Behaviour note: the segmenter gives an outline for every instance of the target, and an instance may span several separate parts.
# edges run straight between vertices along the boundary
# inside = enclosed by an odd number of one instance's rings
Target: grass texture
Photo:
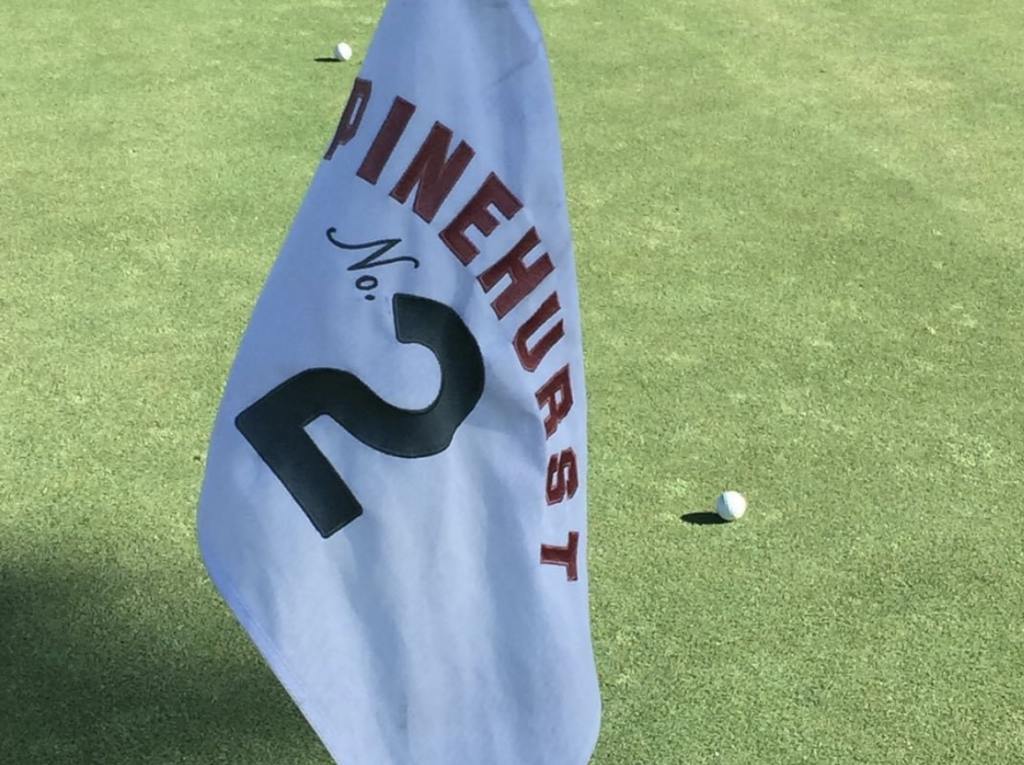
[[[1024,760],[1024,515],[1020,510],[1024,467],[1024,96],[1024,11],[1017,1],[694,0],[536,0],[555,72],[581,291],[591,418],[590,557],[594,638],[605,707],[596,765],[1018,763]],[[332,130],[380,12],[380,0],[95,2],[4,0],[0,16],[0,761],[14,765],[327,764],[328,757],[216,594],[198,559],[193,524],[209,431],[227,372],[250,311]],[[691,523],[725,487],[748,494],[749,516],[732,525]],[[348,65],[316,63],[342,38],[358,52]]]

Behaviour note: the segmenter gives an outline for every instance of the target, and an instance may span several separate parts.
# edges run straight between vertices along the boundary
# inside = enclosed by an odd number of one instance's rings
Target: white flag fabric
[[[600,700],[590,635],[586,549],[586,400],[577,292],[553,93],[543,40],[528,0],[391,0],[314,179],[264,287],[235,360],[213,430],[198,516],[199,545],[211,579],[335,759],[346,765],[586,765],[600,729]]]

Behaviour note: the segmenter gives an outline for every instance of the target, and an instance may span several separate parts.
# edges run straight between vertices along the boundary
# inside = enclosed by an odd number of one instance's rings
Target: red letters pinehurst
[[[453,131],[436,121],[405,171],[389,194],[398,203],[405,204],[415,188],[412,211],[426,222],[431,224],[476,153],[464,140],[448,155]],[[505,286],[492,298],[491,305],[500,322],[556,269],[547,252],[526,263],[526,257],[542,243],[536,229],[531,227],[510,251],[475,276],[480,286],[489,297],[502,282]],[[466,235],[471,227],[487,238],[501,223],[492,208],[506,221],[511,221],[524,205],[492,171],[462,209],[441,230],[438,237],[462,264],[469,267],[481,252]],[[518,326],[513,342],[514,349],[525,372],[532,374],[565,334],[557,291],[550,293],[536,311]],[[413,104],[397,96],[356,173],[363,180],[375,186],[404,132],[416,108]],[[574,402],[568,363],[537,388],[535,396],[539,408],[545,412],[544,427],[549,439],[570,413]],[[576,455],[571,447],[549,457],[545,493],[548,505],[557,505],[573,497],[579,485]],[[372,82],[357,78],[325,158],[330,161],[338,147],[346,145],[358,132],[372,92]],[[568,580],[576,581],[579,531],[568,531],[566,545],[541,545],[540,563],[565,566]],[[558,315],[560,319],[539,339],[533,340],[537,332]]]

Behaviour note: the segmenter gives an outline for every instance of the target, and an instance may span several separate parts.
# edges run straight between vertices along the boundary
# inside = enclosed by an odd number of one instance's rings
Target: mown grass
[[[1024,466],[1024,256],[1019,229],[1024,200],[1024,10],[1012,2],[810,3],[801,0],[650,3],[542,0],[536,6],[547,36],[558,96],[585,332],[591,429],[590,571],[594,637],[605,710],[595,765],[730,763],[1010,763],[1024,760],[1021,473]],[[0,453],[0,761],[16,763],[327,763],[325,753],[212,589],[197,556],[193,522],[209,430],[227,371],[250,310],[333,127],[381,8],[379,2],[90,2],[8,0],[0,16]],[[724,488],[741,489],[751,501],[748,518],[729,526],[686,523]],[[350,65],[316,64],[340,38],[353,42],[358,54]]]

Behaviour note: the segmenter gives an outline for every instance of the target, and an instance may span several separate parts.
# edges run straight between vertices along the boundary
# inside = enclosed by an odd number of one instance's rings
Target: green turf
[[[678,2],[538,0],[556,79],[581,290],[591,411],[591,566],[594,637],[605,708],[596,765],[835,763],[1018,763],[1024,760],[1024,521],[1021,514],[1024,418],[1024,56],[1024,11],[1018,1],[738,0]],[[240,332],[333,127],[379,13],[381,2],[4,0],[0,19],[0,763],[327,764],[328,757],[215,593],[198,560],[193,525],[209,430]],[[748,518],[729,526],[685,523],[728,486],[748,493]],[[340,38],[354,42],[358,60],[346,66],[314,63]]]

